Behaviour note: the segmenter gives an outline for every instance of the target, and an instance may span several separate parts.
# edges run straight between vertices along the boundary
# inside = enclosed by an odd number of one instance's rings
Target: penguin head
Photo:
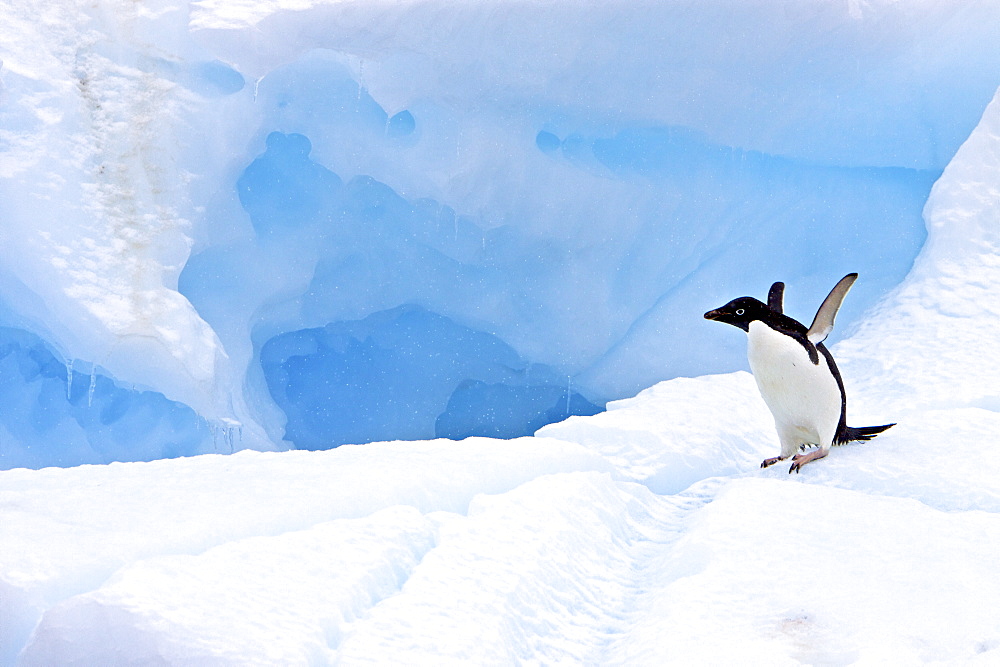
[[[731,301],[723,306],[705,313],[704,318],[730,324],[748,332],[751,321],[758,320],[767,320],[774,317],[774,311],[762,302],[752,297],[741,297]]]

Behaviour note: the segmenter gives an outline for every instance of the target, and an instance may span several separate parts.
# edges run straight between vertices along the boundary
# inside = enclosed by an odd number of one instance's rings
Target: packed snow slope
[[[244,452],[135,463],[0,472],[0,659],[6,664],[322,665],[326,664],[487,665],[530,664],[689,665],[997,664],[1000,660],[1000,455],[992,444],[1000,427],[1000,353],[992,343],[1000,310],[1000,92],[935,186],[925,211],[929,238],[907,278],[867,316],[855,334],[833,348],[847,382],[850,424],[899,423],[872,442],[845,446],[790,477],[783,465],[759,470],[759,460],[778,451],[771,420],[748,372],[667,380],[596,415],[546,426],[535,437],[375,443],[316,452]]]
[[[243,449],[317,449],[376,440],[519,436],[571,415],[590,415],[661,380],[745,368],[742,340],[698,320],[707,308],[784,279],[789,309],[808,318],[819,296],[848,271],[863,275],[841,313],[838,337],[901,282],[926,239],[922,210],[932,185],[971,131],[1000,82],[1000,6],[996,2],[775,0],[748,2],[371,2],[367,0],[67,0],[9,0],[0,4],[0,454],[0,468],[140,460]]]

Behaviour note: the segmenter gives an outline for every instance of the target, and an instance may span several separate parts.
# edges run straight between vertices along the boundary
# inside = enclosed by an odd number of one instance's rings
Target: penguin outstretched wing
[[[778,313],[783,313],[783,294],[785,286],[783,282],[774,282],[770,288],[767,299],[767,304],[770,309]]]
[[[819,308],[811,325],[808,330],[806,335],[809,341],[816,345],[824,341],[833,329],[836,315],[847,293],[857,278],[858,273],[850,273],[840,280],[828,295]]]

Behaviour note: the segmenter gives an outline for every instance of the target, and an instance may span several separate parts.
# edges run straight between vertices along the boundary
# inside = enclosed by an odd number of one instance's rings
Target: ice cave
[[[739,293],[760,294],[776,279],[789,283],[788,309],[808,317],[816,295],[849,270],[863,274],[841,315],[838,337],[904,278],[927,237],[922,213],[932,186],[976,124],[1000,82],[996,11],[989,3],[836,2],[684,3],[486,3],[243,2],[163,0],[126,9],[114,3],[6,4],[0,60],[0,393],[0,468],[143,460],[210,452],[327,448],[383,440],[525,435],[572,415],[590,415],[661,380],[744,369],[742,343],[699,320],[700,312]]]

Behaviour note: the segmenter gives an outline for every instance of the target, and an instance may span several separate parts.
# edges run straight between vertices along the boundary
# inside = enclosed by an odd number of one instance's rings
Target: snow
[[[111,663],[214,664],[439,664],[678,664],[707,663],[830,664],[996,660],[1000,642],[992,612],[1000,598],[995,572],[1000,563],[1000,494],[997,457],[975,452],[999,424],[995,412],[968,409],[943,411],[920,422],[914,414],[872,443],[842,447],[794,477],[777,467],[759,470],[756,459],[739,471],[715,473],[732,465],[709,448],[689,452],[708,473],[685,490],[658,494],[635,482],[584,445],[548,438],[380,443],[316,452],[257,453],[4,473],[0,477],[4,546],[5,660],[19,664]],[[700,427],[689,426],[692,441],[715,431],[713,419],[760,403],[755,394],[741,391],[735,406],[728,397],[674,404],[639,397],[620,408],[651,424],[679,408],[700,415]],[[938,449],[944,438],[954,444],[945,458]],[[746,385],[740,374],[716,379]],[[646,434],[667,441],[671,429]]]
[[[565,4],[300,2],[246,3],[6,3],[0,45],[0,390],[0,543],[0,664],[995,664],[999,661],[1000,459],[991,445],[1000,429],[1000,359],[990,338],[1000,317],[1000,94],[996,78],[997,8],[991,3],[759,3],[745,8],[667,3],[627,10]],[[701,313],[743,293],[762,297],[773,279],[787,283],[786,312],[807,322],[835,280],[852,269],[861,273],[830,342],[847,386],[850,425],[899,423],[871,442],[843,446],[794,475],[758,463],[779,450],[772,420],[746,370],[744,334],[702,319]],[[342,425],[393,424],[391,432],[353,431],[343,439],[387,441],[335,447]],[[531,437],[456,439],[465,432],[533,429],[550,420]]]
[[[676,663],[836,664],[877,663],[914,664],[1000,657],[997,629],[990,608],[1000,592],[991,573],[999,563],[993,545],[1000,529],[996,514],[969,512],[957,516],[938,512],[918,502],[892,498],[877,498],[836,489],[745,479],[732,484],[699,514],[668,556],[659,562],[654,576],[660,587],[642,601],[644,617],[619,641],[621,652],[613,654],[615,664],[654,664],[658,662],[657,639],[669,638],[669,661]]]

